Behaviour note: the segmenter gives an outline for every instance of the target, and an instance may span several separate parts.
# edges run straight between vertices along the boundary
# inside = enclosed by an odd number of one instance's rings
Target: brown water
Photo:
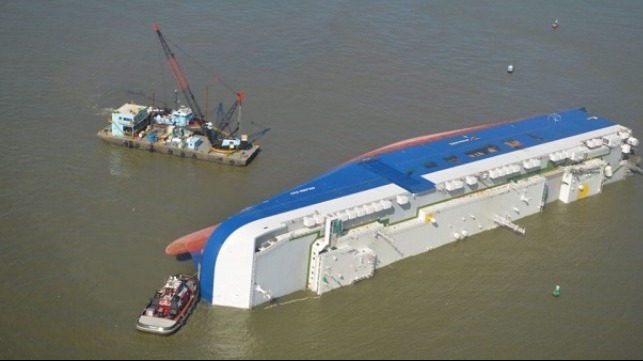
[[[552,204],[543,213],[518,222],[528,230],[525,238],[497,229],[378,270],[374,279],[318,297],[301,291],[275,305],[250,311],[208,306],[202,301],[186,326],[170,338],[138,333],[133,326],[139,310],[169,273],[194,271],[192,263],[163,255],[166,244],[177,237],[220,221],[236,212],[369,150],[414,136],[584,106],[594,113],[630,127],[642,138],[643,2],[638,1],[312,2],[61,2],[5,1],[0,3],[0,118],[2,126],[0,148],[0,358],[234,359],[241,358],[414,358],[546,358],[643,358],[642,212],[643,178],[637,176],[604,188],[602,194],[570,205]],[[241,125],[250,133],[272,128],[260,141],[263,151],[248,168],[235,168],[109,146],[94,136],[103,126],[111,108],[128,101],[150,104],[151,95],[172,104],[174,85],[152,26],[155,21],[177,50],[176,55],[199,100],[208,86],[210,112],[218,100],[229,106],[235,95],[212,79],[215,74],[247,93]],[[550,295],[556,283],[562,286],[560,298]],[[555,17],[561,22],[557,31],[550,27]],[[505,72],[509,64],[516,66],[513,75]]]

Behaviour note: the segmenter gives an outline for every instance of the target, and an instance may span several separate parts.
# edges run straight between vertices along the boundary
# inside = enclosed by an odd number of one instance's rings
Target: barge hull
[[[222,164],[242,167],[248,165],[260,151],[260,147],[253,143],[251,148],[233,151],[215,151],[209,150],[209,142],[203,142],[202,147],[195,149],[191,149],[187,147],[180,148],[176,146],[167,144],[160,142],[150,142],[147,138],[123,137],[113,135],[111,131],[111,126],[107,126],[97,133],[98,137],[111,144],[124,147],[152,152],[157,152],[184,158],[189,158],[208,161]]]

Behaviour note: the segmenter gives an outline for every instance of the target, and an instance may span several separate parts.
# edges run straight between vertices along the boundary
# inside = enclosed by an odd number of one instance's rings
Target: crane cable
[[[220,78],[216,73],[212,72],[202,63],[190,55],[180,47],[176,44],[166,38],[165,40],[169,43],[175,48],[177,49],[184,55],[192,61],[204,71],[207,73],[214,73],[213,79],[218,82],[234,94],[238,96],[240,92],[235,90],[232,86],[229,85]]]

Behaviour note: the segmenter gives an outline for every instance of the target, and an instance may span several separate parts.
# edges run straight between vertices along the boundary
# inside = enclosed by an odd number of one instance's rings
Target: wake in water
[[[94,114],[97,116],[107,116],[111,114],[113,111],[115,109],[110,107],[106,108],[101,108],[97,105],[95,105],[91,108],[94,110]]]

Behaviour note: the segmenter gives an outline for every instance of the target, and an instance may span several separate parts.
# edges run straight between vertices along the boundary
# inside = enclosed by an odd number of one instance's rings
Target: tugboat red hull
[[[136,324],[136,328],[141,331],[146,332],[164,335],[168,335],[177,331],[185,322],[196,306],[199,299],[200,293],[199,282],[196,275],[192,276],[183,274],[178,274],[169,277],[165,285],[158,291],[154,295],[143,309]]]

